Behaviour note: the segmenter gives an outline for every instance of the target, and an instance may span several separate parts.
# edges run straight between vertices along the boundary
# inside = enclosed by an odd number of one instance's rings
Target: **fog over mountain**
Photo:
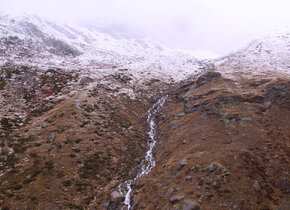
[[[215,53],[219,55],[224,55],[243,46],[250,41],[263,35],[290,24],[290,14],[288,11],[290,4],[288,0],[270,0],[264,1],[260,0],[252,1],[248,0],[240,1],[220,0],[222,1],[206,0],[201,1],[179,0],[140,1],[126,0],[119,1],[113,0],[99,0],[95,1],[83,0],[56,0],[46,1],[28,0],[24,1],[18,0],[0,0],[1,7],[0,14],[10,14],[19,15],[25,13],[30,14],[34,14],[59,21],[72,22],[82,25],[89,25],[97,23],[102,24],[108,24],[114,27],[118,30],[118,25],[124,25],[131,29],[142,32],[147,37],[168,47],[194,51],[212,51],[210,58]]]

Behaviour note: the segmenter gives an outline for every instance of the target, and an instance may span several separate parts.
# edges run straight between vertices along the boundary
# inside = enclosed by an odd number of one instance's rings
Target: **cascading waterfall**
[[[165,96],[161,98],[148,110],[147,115],[147,121],[146,121],[149,127],[149,131],[147,132],[148,136],[148,149],[146,153],[145,157],[141,163],[140,168],[140,170],[134,178],[127,181],[119,185],[119,190],[125,197],[124,203],[127,207],[128,210],[130,210],[131,206],[130,207],[131,199],[131,194],[132,190],[131,186],[133,182],[137,180],[143,176],[148,174],[156,164],[156,163],[153,156],[153,149],[156,144],[156,137],[157,131],[156,118],[158,113],[164,105],[168,96]],[[125,207],[121,208],[124,209]]]

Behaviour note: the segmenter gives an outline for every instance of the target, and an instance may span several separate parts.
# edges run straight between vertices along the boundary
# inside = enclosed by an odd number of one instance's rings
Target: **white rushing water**
[[[119,185],[119,190],[125,197],[124,203],[126,206],[128,210],[130,210],[131,206],[130,204],[131,202],[132,183],[137,180],[143,176],[148,174],[156,164],[156,163],[153,156],[153,149],[156,144],[156,137],[157,131],[156,118],[158,113],[164,105],[166,101],[167,97],[167,96],[161,98],[148,110],[147,115],[147,123],[149,127],[149,131],[147,133],[149,138],[148,139],[148,149],[146,153],[145,157],[141,163],[141,167],[140,170],[135,177]],[[121,208],[124,209],[125,207]]]

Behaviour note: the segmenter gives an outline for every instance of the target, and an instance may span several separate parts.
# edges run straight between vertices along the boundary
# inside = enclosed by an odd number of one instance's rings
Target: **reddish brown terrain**
[[[261,209],[290,210],[290,122],[290,30],[278,32],[253,41],[241,49],[215,59],[197,60],[191,53],[168,48],[144,39],[123,35],[119,37],[86,28],[54,23],[39,17],[27,16],[15,18],[1,15],[0,20],[0,210],[33,209],[45,210],[72,209],[123,210],[127,209],[164,210],[234,210]]]
[[[5,79],[5,85],[0,89],[2,98],[0,138],[1,142],[0,159],[0,209],[65,209],[102,208],[106,203],[110,193],[123,181],[128,179],[131,171],[143,158],[146,148],[146,135],[143,123],[145,112],[152,106],[147,96],[149,92],[165,91],[167,85],[151,84],[146,91],[135,90],[138,94],[136,99],[132,99],[125,94],[113,95],[114,91],[110,87],[97,81],[90,80],[84,84],[78,84],[78,76],[70,72],[64,72],[60,69],[41,71],[36,74],[36,69],[28,67],[9,65],[1,69],[1,78]],[[102,79],[115,84],[120,83],[125,87],[128,83],[118,74],[114,74]],[[26,84],[25,89],[22,84]]]
[[[262,77],[257,76],[250,79],[241,79],[238,74],[234,75],[236,79],[226,79],[220,73],[212,71],[201,76],[196,80],[187,82],[179,86],[175,91],[171,92],[167,102],[167,106],[163,109],[159,122],[160,138],[159,146],[156,155],[157,164],[150,174],[136,183],[133,202],[136,209],[199,209],[254,209],[290,209],[289,197],[290,187],[289,178],[290,132],[289,127],[290,109],[290,82],[289,77],[272,73]]]

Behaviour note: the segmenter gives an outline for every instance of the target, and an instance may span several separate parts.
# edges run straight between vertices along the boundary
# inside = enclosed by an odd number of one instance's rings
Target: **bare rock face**
[[[215,80],[221,77],[221,74],[218,72],[210,71],[206,73],[205,74],[200,76],[197,80],[196,83],[196,87],[199,87],[204,84],[213,80]]]
[[[265,95],[272,103],[275,103],[279,105],[283,105],[282,104],[290,101],[290,94],[289,96],[290,88],[290,82],[284,82],[286,83],[272,84],[268,86],[264,89]]]

